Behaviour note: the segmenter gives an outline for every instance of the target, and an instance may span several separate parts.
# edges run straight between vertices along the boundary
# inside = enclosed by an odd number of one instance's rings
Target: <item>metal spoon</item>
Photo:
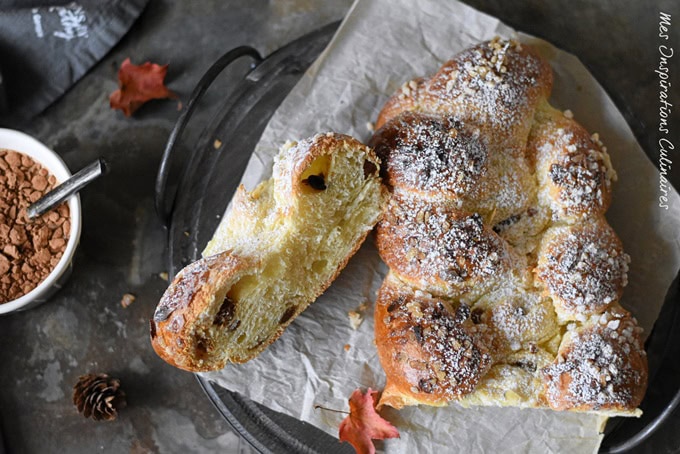
[[[100,176],[107,172],[108,168],[106,162],[100,158],[82,169],[61,184],[56,187],[28,207],[27,212],[28,219],[33,219],[40,216],[54,208],[69,197]]]

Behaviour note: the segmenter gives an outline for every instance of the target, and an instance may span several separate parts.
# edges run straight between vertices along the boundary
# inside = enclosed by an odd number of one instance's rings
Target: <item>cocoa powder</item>
[[[53,210],[34,220],[29,220],[26,213],[27,207],[40,198],[55,186],[56,180],[45,168],[28,156],[12,150],[0,149],[0,304],[16,299],[32,290],[46,278],[58,263],[64,252],[70,233],[70,216],[68,204],[64,203]]]

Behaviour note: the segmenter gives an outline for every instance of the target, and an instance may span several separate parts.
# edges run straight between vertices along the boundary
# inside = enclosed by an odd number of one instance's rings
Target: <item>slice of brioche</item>
[[[229,362],[242,363],[254,358],[282,334],[286,326],[326,289],[358,248],[380,217],[387,197],[378,174],[380,162],[372,150],[349,136],[328,133],[298,142],[285,144],[275,162],[272,178],[263,182],[250,193],[241,185],[234,198],[232,207],[204,252],[205,257],[180,271],[163,296],[151,321],[151,343],[159,356],[172,365],[190,371],[220,370]]]

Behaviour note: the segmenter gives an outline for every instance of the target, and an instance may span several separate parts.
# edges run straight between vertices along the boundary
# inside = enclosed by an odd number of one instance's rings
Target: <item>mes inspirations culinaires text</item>
[[[673,48],[668,45],[671,25],[671,15],[660,11],[659,16],[659,37],[662,41],[658,48],[659,54],[659,63],[658,67],[654,72],[658,74],[659,80],[659,125],[658,130],[661,136],[658,142],[659,148],[659,166],[660,172],[659,187],[660,191],[659,202],[659,207],[668,210],[668,200],[669,184],[667,177],[669,171],[672,165],[672,161],[668,153],[674,149],[674,145],[670,138],[669,123],[670,113],[673,106],[669,99],[669,90],[671,86],[669,70],[669,61],[673,56]]]

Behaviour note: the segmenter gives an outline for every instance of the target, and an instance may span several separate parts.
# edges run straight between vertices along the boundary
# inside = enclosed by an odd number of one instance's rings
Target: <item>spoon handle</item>
[[[27,215],[29,219],[34,219],[49,211],[91,182],[106,172],[107,168],[107,163],[100,158],[82,169],[64,182],[56,187],[34,203],[29,206],[27,210]]]

